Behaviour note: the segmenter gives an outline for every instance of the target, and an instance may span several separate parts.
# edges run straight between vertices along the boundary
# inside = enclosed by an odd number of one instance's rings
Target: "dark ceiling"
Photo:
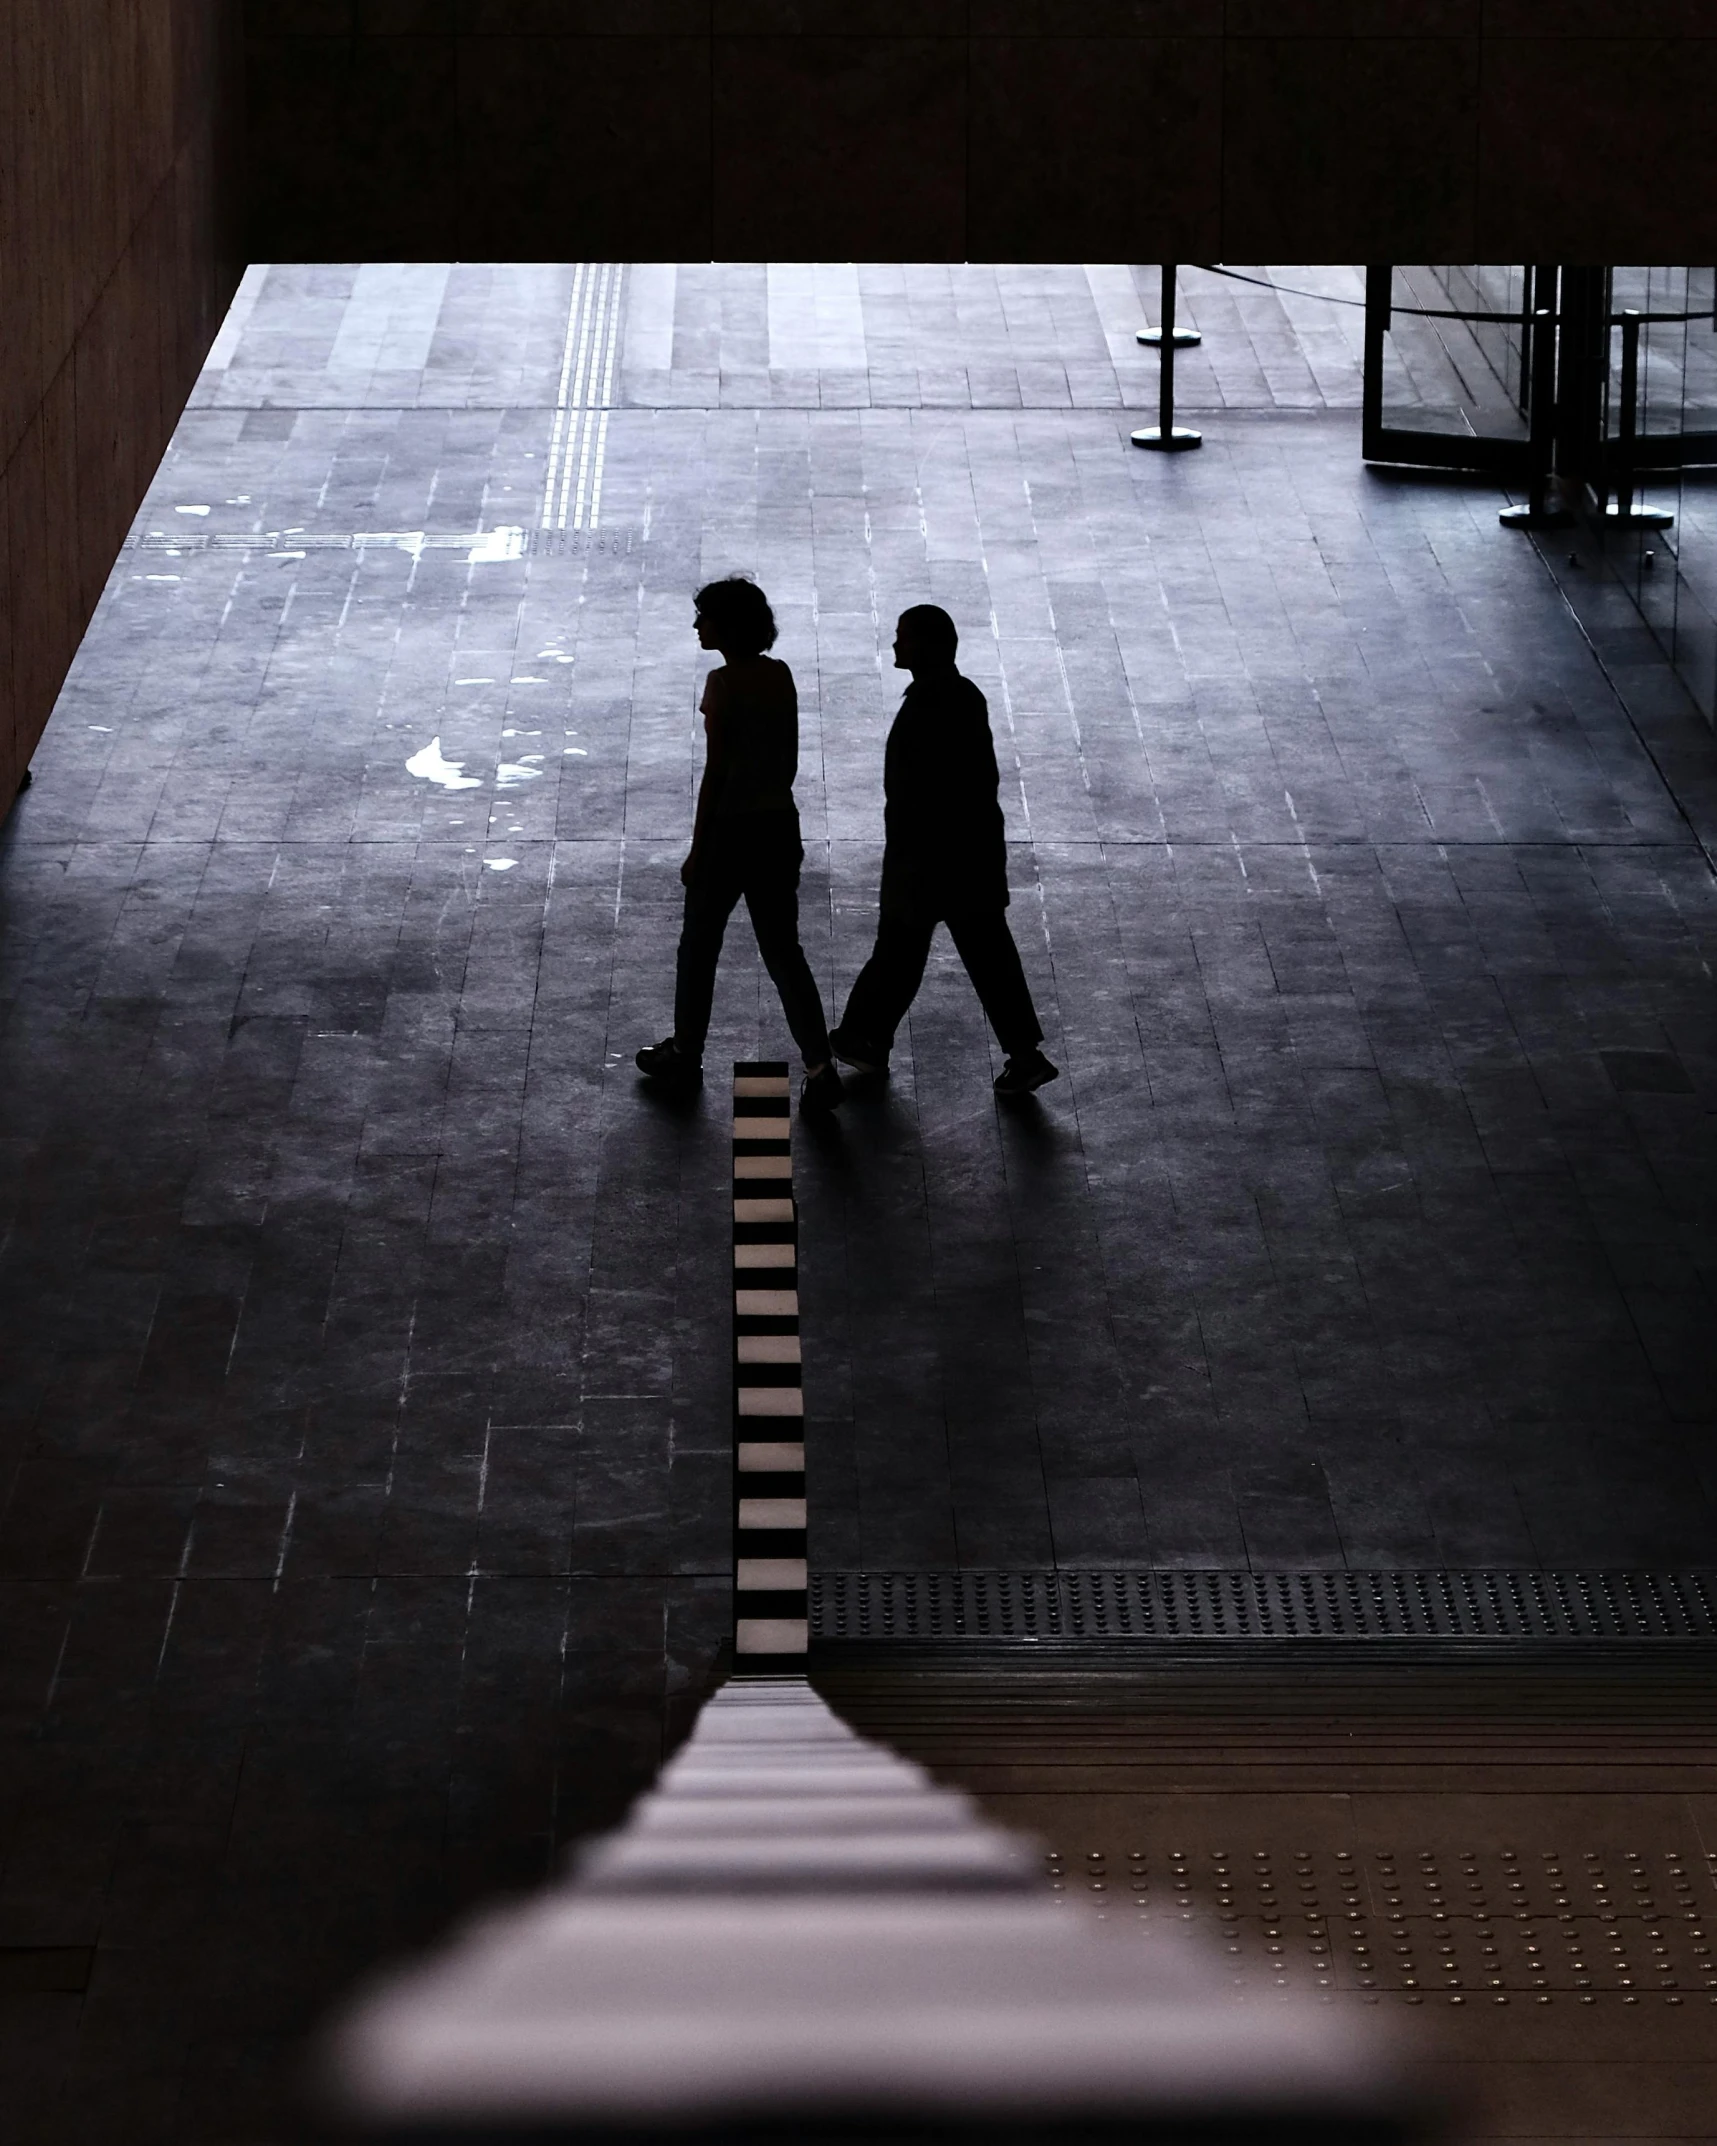
[[[1709,114],[1717,104],[1717,16],[1699,0],[631,0],[252,0],[249,14],[250,252],[260,258],[679,258],[1419,260],[1684,260],[1717,254],[1717,169]]]

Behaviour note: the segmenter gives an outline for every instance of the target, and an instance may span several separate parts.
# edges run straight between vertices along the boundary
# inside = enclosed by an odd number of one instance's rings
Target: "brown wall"
[[[237,122],[242,100],[242,49],[229,0],[5,0],[0,7],[0,817],[8,809],[98,596],[237,282]]]
[[[252,251],[257,258],[613,258],[1684,260],[1717,256],[1717,7],[1712,0],[249,0]]]

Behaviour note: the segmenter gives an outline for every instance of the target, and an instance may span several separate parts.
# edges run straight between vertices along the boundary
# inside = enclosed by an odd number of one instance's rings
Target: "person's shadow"
[[[635,1077],[634,1094],[659,1117],[671,1122],[687,1122],[697,1117],[703,1109],[705,1101],[705,1087],[671,1087],[639,1075]]]

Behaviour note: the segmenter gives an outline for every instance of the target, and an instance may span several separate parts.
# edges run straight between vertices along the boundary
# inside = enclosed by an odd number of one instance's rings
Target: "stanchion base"
[[[1575,516],[1567,510],[1559,508],[1545,508],[1536,512],[1529,506],[1516,506],[1499,512],[1499,522],[1504,526],[1528,531],[1565,529],[1574,526]]]
[[[1172,342],[1175,348],[1193,347],[1202,343],[1201,331],[1178,327],[1173,331]],[[1136,340],[1139,344],[1152,347],[1161,347],[1161,328],[1150,328],[1136,332]]]
[[[1197,448],[1202,445],[1202,435],[1197,430],[1175,426],[1165,435],[1161,427],[1149,427],[1133,431],[1131,437],[1133,444],[1139,447],[1159,451],[1180,451]]]
[[[1663,509],[1637,508],[1624,511],[1613,505],[1604,509],[1603,526],[1607,529],[1663,529],[1673,526],[1675,517]]]

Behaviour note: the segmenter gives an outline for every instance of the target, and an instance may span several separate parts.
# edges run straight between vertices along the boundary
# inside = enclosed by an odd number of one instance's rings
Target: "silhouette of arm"
[[[783,766],[784,788],[790,797],[796,781],[799,762],[799,730],[796,682],[786,662],[779,662],[777,667],[782,676],[780,690],[786,718],[783,728]]]
[[[975,696],[966,717],[969,730],[962,758],[963,785],[972,811],[985,814],[996,805],[999,793],[999,770],[986,708],[980,696]]]
[[[701,705],[705,720],[706,758],[697,798],[690,851],[681,869],[682,883],[690,884],[701,855],[715,803],[721,794],[727,772],[727,729],[724,717],[726,698],[725,667],[711,672]]]
[[[999,795],[999,772],[985,706],[981,695],[968,687],[950,698],[934,734],[935,773],[934,788],[944,824],[956,840],[988,825]]]

